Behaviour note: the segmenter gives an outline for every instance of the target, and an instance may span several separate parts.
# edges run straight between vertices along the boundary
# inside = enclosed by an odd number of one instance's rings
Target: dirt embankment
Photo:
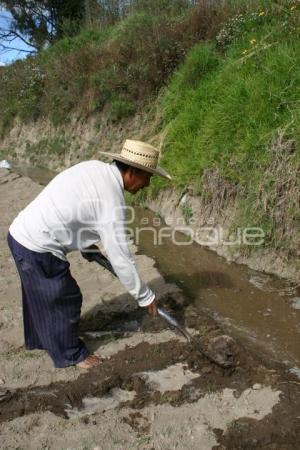
[[[156,199],[147,201],[147,206],[155,212],[160,214],[168,223],[172,227],[188,228],[196,241],[207,246],[228,260],[248,265],[251,269],[272,273],[290,280],[296,284],[300,284],[299,257],[299,233],[286,224],[284,228],[289,228],[285,232],[290,233],[290,250],[281,248],[279,243],[277,250],[258,246],[253,251],[246,253],[241,251],[241,244],[243,240],[243,230],[239,230],[233,223],[239,200],[229,200],[236,198],[231,186],[224,183],[216,173],[207,174],[207,190],[213,196],[209,201],[203,197],[194,194],[191,189],[181,192],[173,188],[161,191]],[[152,109],[148,114],[137,114],[132,118],[124,120],[120,123],[112,123],[108,120],[105,110],[101,115],[82,121],[73,116],[68,123],[63,126],[54,127],[49,121],[41,120],[34,123],[25,125],[18,121],[5,138],[0,144],[0,153],[3,158],[20,160],[32,166],[43,166],[55,171],[61,170],[83,160],[97,158],[99,150],[119,152],[122,145],[126,138],[140,139],[148,141],[160,148],[164,137],[164,133],[156,134],[156,127],[160,120],[159,114]],[[287,207],[282,198],[281,223],[285,222],[284,212]],[[281,168],[275,167],[279,178],[282,171],[286,170],[287,165],[283,164]],[[291,195],[296,199],[298,194],[297,188]]]
[[[41,351],[24,351],[23,343],[19,280],[5,241],[6,231],[14,216],[42,189],[30,180],[2,171],[0,175],[0,215],[1,219],[0,335],[2,346],[0,354],[0,421],[1,447],[8,449],[121,449],[202,449],[248,449],[297,450],[300,439],[300,382],[286,374],[278,367],[272,367],[244,349],[242,343],[225,340],[225,346],[213,349],[224,356],[229,350],[234,362],[231,368],[223,368],[211,362],[157,318],[150,318],[143,309],[138,308],[116,279],[102,269],[83,260],[75,253],[70,256],[72,271],[82,289],[84,297],[81,326],[81,333],[91,351],[106,357],[101,365],[88,372],[73,368],[55,370],[46,353]],[[166,284],[154,266],[154,261],[144,255],[135,255],[142,276],[157,292],[163,305],[174,311],[194,335],[212,351],[213,343],[222,340],[223,331],[211,318],[195,310],[176,286]]]
[[[261,246],[257,246],[255,250],[248,254],[240,251],[240,247],[243,243],[243,234],[245,231],[233,226],[233,219],[235,215],[235,211],[238,206],[237,201],[222,201],[218,198],[209,202],[200,196],[194,195],[192,191],[188,191],[184,194],[180,193],[174,189],[169,189],[161,192],[156,199],[147,202],[147,206],[153,211],[163,217],[166,221],[168,225],[190,235],[198,243],[206,246],[229,261],[233,261],[238,264],[245,264],[254,270],[274,274],[287,279],[296,284],[300,284],[299,256],[289,256],[285,249],[272,249]],[[192,217],[186,217],[189,210]]]

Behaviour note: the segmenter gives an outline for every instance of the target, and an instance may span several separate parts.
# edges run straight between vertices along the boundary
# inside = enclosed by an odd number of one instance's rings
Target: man
[[[149,287],[141,281],[128,248],[125,225],[125,210],[124,189],[133,194],[149,185],[151,176],[157,174],[166,178],[171,178],[164,170],[157,166],[159,153],[157,149],[148,144],[138,141],[126,140],[120,154],[99,153],[113,158],[113,163],[109,164],[98,161],[88,161],[80,163],[62,172],[53,179],[31,203],[19,214],[10,227],[8,235],[8,243],[21,278],[25,343],[26,349],[45,349],[54,362],[55,367],[66,367],[72,365],[87,369],[99,363],[99,357],[90,355],[85,345],[79,338],[78,334],[82,297],[79,287],[71,275],[66,255],[71,251],[92,248],[97,241],[101,241],[115,272],[123,285],[133,296],[141,307],[147,307],[150,314],[156,314],[156,296]]]

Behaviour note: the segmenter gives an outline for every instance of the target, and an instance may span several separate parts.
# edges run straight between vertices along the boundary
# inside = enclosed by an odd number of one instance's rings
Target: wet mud
[[[100,397],[106,394],[114,387],[122,387],[128,384],[130,377],[137,372],[151,370],[159,370],[178,360],[184,350],[184,346],[170,342],[156,346],[152,346],[146,343],[141,343],[135,348],[131,348],[116,355],[108,360],[104,360],[99,366],[92,369],[82,375],[72,383],[66,382],[62,382],[56,383],[45,388],[35,387],[24,390],[8,391],[1,399],[0,422],[8,420],[35,412],[49,411],[60,416],[67,418],[66,410],[67,406],[73,408],[82,406],[82,399],[87,396]]]
[[[252,419],[243,418],[233,422],[225,434],[220,430],[214,430],[218,437],[219,445],[214,447],[214,450],[295,450],[299,449],[300,423],[300,408],[299,404],[300,396],[300,386],[290,381],[278,381],[278,385],[283,391],[280,404],[275,406],[273,410],[273,414],[267,416],[258,422]],[[294,413],[298,412],[298,416]]]
[[[249,357],[243,359],[234,370],[227,371],[209,363],[197,354],[193,354],[187,346],[174,341],[158,345],[141,344],[134,348],[124,351],[85,374],[72,383],[57,383],[46,388],[36,388],[9,392],[6,398],[0,397],[1,412],[0,422],[8,421],[28,414],[49,411],[67,420],[67,411],[74,408],[81,409],[83,397],[104,397],[115,387],[135,392],[135,398],[131,401],[120,404],[119,408],[129,408],[136,410],[123,419],[137,435],[148,434],[150,425],[143,415],[143,410],[146,406],[169,404],[175,407],[188,403],[192,404],[208,392],[220,391],[225,387],[234,389],[237,398],[249,385],[271,383],[282,391],[280,404],[274,408],[273,414],[259,421],[248,419],[241,419],[234,421],[226,432],[217,429],[213,430],[220,444],[213,449],[218,450],[256,449],[289,450],[298,450],[300,431],[300,386],[293,380],[288,380],[271,369],[267,370]],[[186,366],[200,376],[178,391],[161,392],[150,390],[138,373],[149,370],[159,370],[179,361],[183,362]],[[82,424],[88,424],[94,417],[85,416],[82,420]]]
[[[137,374],[141,372],[160,370],[179,361],[184,362],[187,368],[199,373],[199,377],[203,375],[202,368],[206,375],[214,373],[215,380],[209,386],[222,386],[218,380],[228,376],[235,372],[236,366],[240,364],[237,347],[235,343],[235,365],[226,370],[213,363],[191,345],[175,340],[155,345],[142,342],[134,348],[128,348],[105,360],[98,366],[81,375],[78,379],[72,382],[61,382],[52,384],[44,388],[40,387],[12,390],[0,390],[0,423],[29,413],[48,411],[66,418],[66,405],[72,408],[81,408],[83,397],[101,397],[116,387],[128,390],[135,390],[138,394],[130,405],[135,408],[140,408],[151,402],[158,403],[166,401],[176,404],[180,404],[186,400],[186,395],[184,390],[172,394],[172,400],[169,395],[163,396],[158,393],[148,392],[146,385]],[[81,327],[84,337],[84,332],[92,334],[93,330],[100,330],[104,333],[100,340],[102,344],[109,340],[120,339],[135,331],[149,331],[157,333],[166,328],[165,322],[158,317],[152,317],[139,309],[130,313],[125,312],[106,314],[99,312],[93,316],[83,317]],[[221,331],[213,321],[207,317],[203,316],[202,321],[198,314],[196,322],[191,310],[187,324],[193,323],[196,332],[195,336],[209,352],[209,342],[213,342],[218,337],[222,337]],[[177,312],[178,319],[184,322],[182,305]],[[174,330],[174,338],[179,333]],[[205,344],[201,337],[205,335]],[[223,349],[219,351],[221,358]]]
[[[244,418],[234,421],[226,432],[217,428],[213,430],[219,444],[213,450],[244,450],[248,449],[297,450],[300,434],[300,383],[272,364],[268,364],[250,353],[239,343],[235,342],[235,365],[229,369],[224,369],[211,362],[188,344],[175,340],[155,345],[143,342],[132,348],[128,348],[103,361],[101,365],[85,372],[72,382],[58,382],[45,387],[37,387],[7,391],[0,391],[0,423],[8,422],[16,418],[36,413],[50,412],[68,421],[68,410],[83,410],[83,399],[88,397],[93,398],[101,398],[109,395],[113,389],[118,388],[134,393],[134,399],[119,404],[118,409],[129,409],[133,410],[121,420],[128,425],[137,436],[144,436],[149,433],[151,426],[148,418],[143,415],[144,408],[155,405],[170,405],[174,407],[195,403],[208,392],[219,392],[226,388],[233,389],[237,398],[250,386],[267,384],[281,390],[281,403],[274,408],[273,413],[260,421]],[[83,320],[82,330],[100,330],[118,334],[113,339],[121,339],[134,332],[130,326],[138,324],[140,329],[158,333],[165,328],[164,322],[141,313],[137,310],[130,313],[114,313],[109,316],[98,313],[94,318],[94,322]],[[140,374],[142,372],[157,371],[179,362],[184,363],[184,368],[198,375],[194,380],[176,391],[161,392],[150,388]],[[213,319],[205,315],[201,315],[191,306],[185,309],[180,306],[176,316],[187,326],[194,329],[202,343],[211,341],[223,336],[223,332]],[[94,420],[94,416],[84,415],[81,419],[81,426],[86,426]]]
[[[143,342],[132,348],[128,348],[103,361],[100,365],[81,375],[74,382],[58,382],[43,388],[37,387],[0,392],[0,423],[34,413],[41,413],[47,411],[68,420],[67,411],[75,409],[80,411],[83,407],[83,399],[87,397],[98,398],[108,395],[115,387],[134,393],[134,399],[120,404],[118,408],[130,408],[135,411],[121,419],[130,426],[137,435],[148,433],[150,425],[143,415],[143,409],[150,405],[162,405],[167,404],[178,407],[187,403],[193,404],[208,392],[218,392],[225,388],[233,389],[237,398],[249,386],[270,384],[281,391],[281,403],[275,406],[273,414],[258,422],[251,419],[241,419],[234,421],[226,432],[217,429],[213,430],[220,444],[214,450],[244,449],[282,449],[286,450],[297,449],[300,435],[300,384],[294,378],[270,364],[263,364],[240,344],[235,342],[235,366],[226,370],[212,363],[186,343],[175,340],[155,345]],[[150,388],[140,374],[149,371],[157,371],[179,362],[184,365],[185,370],[190,370],[199,376],[178,390],[163,392]],[[185,324],[194,327],[199,337],[205,334],[207,340],[222,336],[222,331],[212,318],[197,314],[194,308],[190,307],[185,310]],[[109,318],[97,316],[104,330],[120,330],[120,324],[138,322],[151,329],[152,319],[135,312],[131,315],[115,314]],[[87,415],[82,419],[87,425],[92,418]],[[155,319],[153,323],[158,323],[161,328],[165,325]],[[88,329],[87,322],[83,322],[83,328]]]

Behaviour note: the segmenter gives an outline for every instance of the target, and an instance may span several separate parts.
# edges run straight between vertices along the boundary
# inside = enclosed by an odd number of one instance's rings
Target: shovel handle
[[[82,256],[90,262],[92,262],[92,261],[96,262],[114,275],[116,278],[117,276],[109,260],[99,251],[90,251],[88,252],[81,252]]]

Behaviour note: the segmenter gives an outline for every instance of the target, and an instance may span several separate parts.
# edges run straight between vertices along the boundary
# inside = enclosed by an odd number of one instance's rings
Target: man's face
[[[125,189],[129,192],[133,194],[137,193],[139,190],[149,186],[152,175],[151,173],[137,169],[133,167],[129,167],[131,168],[124,174],[124,183]]]

